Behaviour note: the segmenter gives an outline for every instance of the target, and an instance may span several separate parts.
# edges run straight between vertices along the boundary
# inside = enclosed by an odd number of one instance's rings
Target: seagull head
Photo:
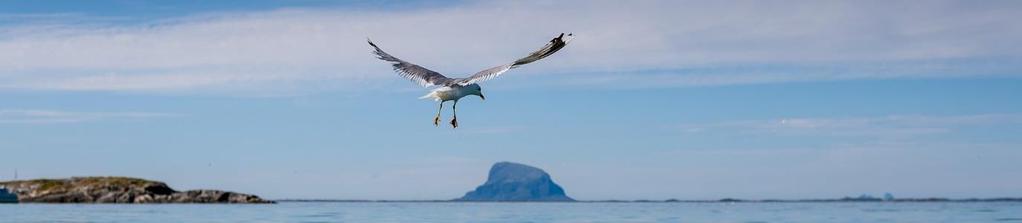
[[[483,95],[481,91],[481,87],[477,84],[471,84],[464,87],[468,89],[468,94],[471,95],[475,95],[479,96],[482,100],[485,100],[485,96]]]

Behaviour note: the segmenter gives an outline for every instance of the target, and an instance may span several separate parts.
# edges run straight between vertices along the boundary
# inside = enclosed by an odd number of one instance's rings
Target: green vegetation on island
[[[0,201],[26,203],[273,203],[272,201],[264,200],[257,196],[232,192],[216,190],[200,190],[176,191],[162,182],[128,177],[73,177],[66,179],[40,179],[0,182]]]

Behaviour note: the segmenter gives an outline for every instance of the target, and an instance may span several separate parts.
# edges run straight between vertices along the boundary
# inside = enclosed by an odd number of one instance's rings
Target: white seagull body
[[[391,62],[395,71],[401,76],[410,79],[424,87],[437,87],[421,99],[433,99],[440,102],[437,114],[434,118],[433,123],[438,126],[440,121],[440,114],[445,101],[454,101],[453,109],[452,127],[457,128],[456,106],[459,99],[471,95],[476,95],[485,100],[478,82],[489,80],[497,77],[509,70],[544,58],[563,48],[574,37],[570,33],[566,36],[562,33],[551,41],[541,49],[511,63],[501,65],[484,70],[465,78],[449,78],[439,73],[402,60],[388,54],[378,47],[369,39],[368,43],[373,47],[373,53],[381,60]]]

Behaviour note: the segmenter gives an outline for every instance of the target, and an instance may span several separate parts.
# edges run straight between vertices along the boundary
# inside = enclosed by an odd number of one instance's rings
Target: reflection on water
[[[366,202],[320,203],[285,202],[273,205],[234,205],[188,204],[138,205],[72,204],[0,204],[0,222],[225,222],[751,222],[995,222],[1022,222],[1022,203],[1012,202],[940,203],[443,203],[409,202],[378,203]]]

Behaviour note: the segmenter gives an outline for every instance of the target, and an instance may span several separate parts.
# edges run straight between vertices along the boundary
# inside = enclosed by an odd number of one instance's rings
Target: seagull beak
[[[480,93],[479,96],[482,100],[485,100],[485,96],[484,95]]]

